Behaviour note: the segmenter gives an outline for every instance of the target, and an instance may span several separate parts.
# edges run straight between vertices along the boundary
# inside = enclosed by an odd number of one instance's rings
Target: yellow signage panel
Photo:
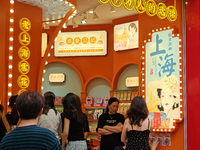
[[[86,31],[84,32],[63,32],[58,34],[57,39],[55,42],[54,54],[56,57],[71,56],[93,56],[106,55],[107,53],[107,32],[105,31]]]
[[[49,74],[49,82],[64,82],[65,80],[65,74],[63,73],[51,73],[53,74]]]
[[[139,77],[127,77],[126,80],[126,87],[135,87],[139,86]]]

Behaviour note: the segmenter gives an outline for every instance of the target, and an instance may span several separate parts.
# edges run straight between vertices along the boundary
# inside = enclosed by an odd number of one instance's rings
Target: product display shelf
[[[55,105],[62,105],[62,103],[55,103]]]
[[[97,119],[88,119],[88,122],[97,122],[99,120]]]
[[[105,106],[85,106],[85,109],[99,109],[97,108],[101,109],[105,109],[107,107]]]
[[[119,101],[119,103],[131,103],[133,101]]]
[[[89,132],[89,134],[98,135],[98,133],[96,132]]]

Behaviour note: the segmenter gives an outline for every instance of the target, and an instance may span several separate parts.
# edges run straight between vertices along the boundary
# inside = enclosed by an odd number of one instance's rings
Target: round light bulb
[[[12,9],[9,10],[11,11],[9,12],[14,13],[14,10]]]
[[[9,50],[13,50],[13,47],[11,46],[10,45]]]
[[[9,65],[9,69],[12,69],[12,65]]]

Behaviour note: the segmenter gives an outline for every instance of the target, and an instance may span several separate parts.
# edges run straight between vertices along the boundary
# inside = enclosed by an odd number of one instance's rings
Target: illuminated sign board
[[[49,74],[49,82],[64,82],[65,80],[65,74],[63,73],[51,73],[53,74]]]
[[[106,55],[107,53],[107,32],[105,31],[86,31],[84,32],[63,32],[59,33],[55,41],[55,45],[54,54],[56,57],[71,56],[91,56]]]

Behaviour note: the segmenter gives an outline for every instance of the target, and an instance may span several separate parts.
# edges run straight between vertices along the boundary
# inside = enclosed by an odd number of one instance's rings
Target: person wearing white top
[[[41,127],[46,128],[50,130],[55,134],[58,139],[59,139],[59,136],[62,132],[62,122],[60,113],[55,109],[55,103],[54,105],[55,98],[55,94],[52,92],[46,92],[44,95],[45,101],[45,105],[43,109],[43,112],[40,119],[38,123],[38,126]]]

